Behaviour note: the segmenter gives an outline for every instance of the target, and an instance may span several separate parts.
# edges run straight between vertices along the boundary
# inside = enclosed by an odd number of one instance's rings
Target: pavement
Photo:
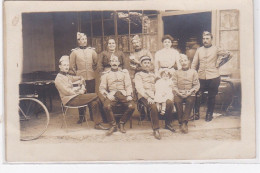
[[[54,108],[50,115],[50,122],[47,130],[41,137],[36,140],[28,141],[30,143],[75,143],[88,142],[92,143],[109,142],[151,142],[156,141],[153,135],[150,121],[143,121],[141,124],[139,121],[139,115],[137,111],[134,112],[133,119],[133,126],[131,129],[130,126],[129,121],[126,123],[125,128],[127,132],[123,134],[118,131],[109,137],[105,135],[106,131],[102,130],[98,130],[94,129],[94,123],[90,119],[89,115],[85,116],[89,120],[81,125],[76,123],[78,119],[78,114],[77,110],[69,110],[67,119],[68,129],[62,124],[62,117],[61,110],[57,101],[56,105],[54,100]],[[188,140],[212,140],[223,141],[221,140],[235,141],[240,140],[241,129],[240,116],[240,111],[235,111],[225,112],[217,110],[213,116],[213,120],[210,122],[205,122],[205,106],[201,108],[201,119],[193,121],[189,121],[188,125],[189,129],[189,133],[187,134],[180,133],[178,121],[176,119],[172,124],[176,131],[174,133],[168,130],[164,129],[164,121],[160,119],[160,131],[163,141]],[[108,124],[103,124],[108,127]]]

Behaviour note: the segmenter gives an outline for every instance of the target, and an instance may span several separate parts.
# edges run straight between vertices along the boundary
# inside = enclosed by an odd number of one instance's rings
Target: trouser
[[[174,98],[174,101],[176,106],[178,117],[179,124],[186,123],[188,122],[192,109],[194,106],[195,100],[195,96],[190,96],[186,98],[182,98],[182,97],[176,95]],[[183,103],[185,100],[185,109],[183,113]]]
[[[196,95],[195,109],[195,113],[199,113],[199,110],[201,102],[202,94],[206,91],[208,91],[207,110],[207,114],[211,114],[212,115],[214,111],[215,103],[215,98],[218,93],[218,88],[220,84],[220,77],[215,78],[206,80],[199,79],[200,83],[200,88]]]
[[[85,80],[86,88],[86,93],[95,93],[95,79],[91,79],[93,80]],[[89,112],[91,120],[93,120],[93,112],[91,107],[89,107]]]
[[[157,107],[155,103],[153,104],[149,104],[147,100],[148,99],[142,98],[139,99],[139,100],[147,109],[148,113],[150,113],[151,121],[152,125],[152,129],[154,130],[159,129],[159,115]],[[171,112],[172,114],[173,105],[173,101],[169,100],[167,100],[166,103],[166,110],[164,115],[162,116],[165,116],[165,124],[168,125],[171,123],[172,119],[172,116]]]
[[[103,103],[104,109],[106,113],[108,122],[114,126],[116,125],[115,117],[112,109],[118,104],[122,105],[124,109],[125,107],[126,109],[123,115],[120,119],[120,123],[121,123],[125,124],[130,117],[134,111],[135,109],[134,102],[132,101],[127,101],[126,96],[125,96],[124,96],[120,91],[116,92],[114,96],[116,100],[112,101],[106,98]]]
[[[99,99],[95,93],[92,93],[88,94],[81,94],[75,97],[69,101],[66,105],[71,106],[80,106],[88,104],[90,110],[91,109],[93,113],[93,122],[94,120],[95,124],[98,124],[102,122],[102,117],[100,111],[100,103]],[[85,107],[78,109],[80,117],[85,115]]]

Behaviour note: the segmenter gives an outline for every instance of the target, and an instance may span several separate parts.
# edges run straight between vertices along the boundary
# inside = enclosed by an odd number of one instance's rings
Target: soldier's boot
[[[182,130],[184,134],[187,134],[188,132],[188,124],[187,126],[188,122],[185,121],[183,124],[183,130]]]
[[[106,136],[109,136],[112,135],[115,131],[116,133],[117,129],[116,122],[114,121],[110,123],[111,125],[111,126],[107,132],[106,131]]]
[[[161,136],[159,132],[159,129],[157,129],[153,131],[153,134],[156,139],[160,140],[161,138]]]
[[[82,124],[83,122],[87,122],[86,121],[85,115],[79,115],[79,121],[78,119],[77,124]]]
[[[122,133],[126,133],[126,131],[124,127],[124,123],[119,123],[119,131]]]
[[[206,116],[205,121],[210,122],[213,118],[213,113],[211,112],[207,112]]]

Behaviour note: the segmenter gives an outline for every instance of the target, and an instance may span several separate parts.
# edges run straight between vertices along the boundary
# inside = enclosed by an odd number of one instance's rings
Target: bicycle
[[[20,140],[23,141],[27,141],[36,139],[40,137],[47,129],[49,122],[50,118],[49,116],[49,112],[45,105],[38,99],[38,95],[36,94],[32,94],[30,95],[21,95],[19,101],[19,108],[20,128]]]

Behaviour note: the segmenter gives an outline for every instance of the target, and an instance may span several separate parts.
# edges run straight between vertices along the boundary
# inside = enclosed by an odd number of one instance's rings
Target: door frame
[[[157,44],[158,46],[158,50],[162,48],[162,44],[161,39],[163,37],[164,33],[163,17],[168,16],[181,15],[188,14],[192,14],[206,12],[211,12],[211,32],[213,36],[213,44],[215,45],[219,45],[219,34],[218,30],[219,26],[219,19],[218,21],[219,12],[216,10],[205,10],[201,11],[193,10],[184,10],[180,11],[161,11],[158,16],[158,40]]]

